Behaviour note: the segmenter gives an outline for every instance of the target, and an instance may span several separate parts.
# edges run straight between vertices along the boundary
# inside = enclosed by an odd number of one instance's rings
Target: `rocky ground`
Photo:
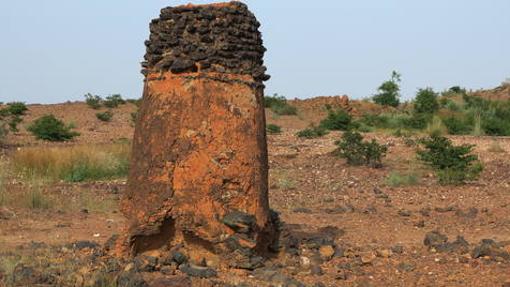
[[[349,166],[331,154],[341,133],[334,132],[323,138],[310,140],[299,139],[294,136],[296,130],[314,120],[306,115],[295,117],[276,117],[268,112],[268,121],[282,126],[284,133],[269,136],[270,166],[270,206],[281,215],[280,253],[268,260],[263,267],[253,270],[223,269],[210,262],[190,262],[177,248],[170,253],[156,252],[128,260],[120,260],[107,255],[112,236],[118,233],[125,222],[116,205],[126,184],[122,181],[75,184],[60,183],[44,188],[44,193],[55,204],[50,208],[38,210],[15,206],[0,206],[0,282],[7,286],[322,286],[510,286],[510,139],[496,139],[501,150],[492,149],[495,140],[491,138],[457,137],[454,142],[477,144],[476,152],[486,166],[480,180],[464,186],[438,186],[432,172],[416,161],[412,140],[376,133],[367,135],[389,145],[389,151],[382,169]],[[82,136],[73,143],[103,143],[131,137],[130,113],[136,109],[134,105],[127,105],[116,111],[113,123],[102,123],[95,119],[95,112],[81,103],[52,106],[31,106],[26,122],[38,115],[50,112],[75,122]],[[408,186],[393,187],[386,181],[391,172],[418,174],[419,182]],[[11,139],[6,158],[14,149],[28,145],[40,144],[23,131]],[[9,181],[6,188],[13,193],[22,188],[22,183]]]

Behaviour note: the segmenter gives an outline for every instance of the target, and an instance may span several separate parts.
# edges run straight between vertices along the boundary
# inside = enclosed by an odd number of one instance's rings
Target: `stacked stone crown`
[[[230,2],[222,5],[191,5],[175,7],[168,7],[161,10],[160,18],[153,20],[150,26],[150,39],[145,43],[147,48],[142,73],[146,75],[152,72],[165,72],[169,71],[176,74],[182,73],[205,72],[251,75],[257,81],[265,81],[269,79],[263,61],[265,50],[259,28],[260,24],[245,4],[238,2]]]

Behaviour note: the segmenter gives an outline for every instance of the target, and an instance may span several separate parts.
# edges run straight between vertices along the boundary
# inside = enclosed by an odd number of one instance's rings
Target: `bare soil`
[[[344,161],[331,154],[341,134],[336,131],[320,139],[307,140],[296,138],[295,132],[322,118],[326,111],[319,109],[300,109],[301,115],[278,117],[267,111],[268,122],[282,125],[283,134],[268,136],[270,167],[270,207],[279,212],[283,222],[282,245],[289,245],[290,238],[309,242],[299,246],[297,256],[283,247],[280,255],[269,263],[266,272],[277,272],[286,278],[286,285],[257,271],[219,270],[218,278],[211,280],[192,279],[194,286],[291,286],[290,277],[308,286],[510,286],[510,258],[486,255],[474,259],[473,251],[482,239],[491,239],[499,242],[502,251],[510,252],[510,138],[454,137],[456,143],[476,144],[476,152],[486,167],[479,181],[460,186],[442,186],[437,184],[432,172],[415,160],[415,146],[409,146],[408,140],[380,133],[373,133],[366,135],[390,146],[382,169],[348,166]],[[103,245],[113,235],[119,233],[125,222],[116,206],[126,182],[117,181],[80,184],[59,183],[45,188],[44,194],[58,203],[51,208],[40,210],[19,206],[0,207],[0,259],[33,252],[29,247],[39,242],[49,246],[59,246],[78,241],[93,241]],[[51,113],[75,124],[82,135],[70,144],[103,143],[132,138],[131,113],[137,108],[129,103],[114,110],[114,120],[109,123],[100,122],[95,116],[96,111],[81,103],[31,107],[25,119],[25,125],[40,115]],[[434,230],[448,236],[450,242],[461,236],[469,243],[468,252],[453,250],[443,252],[423,245],[426,234]],[[321,253],[308,245],[314,237],[331,238],[334,242],[321,244],[335,247],[335,254],[318,262],[313,259]],[[36,140],[23,129],[19,134],[9,137],[9,151],[31,145],[51,145]],[[386,182],[391,172],[418,174],[419,182],[411,186],[393,187]],[[7,185],[8,191],[17,192],[22,184],[11,180]],[[496,140],[502,151],[496,152],[491,148]],[[60,249],[55,249],[55,257],[63,256]],[[182,276],[181,271],[175,271],[176,276]],[[44,253],[45,259],[53,256]]]

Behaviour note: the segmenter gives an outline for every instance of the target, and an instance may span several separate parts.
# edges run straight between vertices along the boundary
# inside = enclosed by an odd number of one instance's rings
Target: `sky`
[[[493,88],[510,76],[510,0],[349,0],[318,0],[312,1],[278,0],[246,0],[247,4],[259,19],[267,52],[264,60],[272,77],[266,84],[266,95],[277,93],[291,99],[345,94],[353,98],[366,98],[375,94],[378,86],[390,77],[392,69],[402,73],[402,99],[412,99],[418,88],[429,87],[440,90],[456,85],[470,89]],[[143,78],[140,72],[140,63],[145,52],[144,42],[148,37],[150,20],[158,17],[160,8],[185,4],[191,1],[135,0],[89,0],[85,1],[55,0],[17,0],[0,2],[0,102],[21,101],[32,103],[56,103],[81,100],[86,92],[105,96],[119,93],[126,98],[139,98],[142,93]],[[194,3],[209,3],[218,1],[194,1]]]

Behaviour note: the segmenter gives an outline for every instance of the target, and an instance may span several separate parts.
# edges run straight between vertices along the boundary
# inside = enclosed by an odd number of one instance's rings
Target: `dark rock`
[[[31,266],[27,266],[23,264],[17,264],[12,272],[12,281],[14,286],[30,286],[49,285],[51,286],[56,283],[56,279],[54,276],[44,273],[42,273]]]
[[[150,283],[150,287],[190,287],[192,286],[192,282],[190,278],[183,276],[174,276],[172,277],[164,277],[158,278],[154,280]]]
[[[391,246],[391,251],[396,254],[403,254],[404,252],[404,247],[401,245],[396,245],[392,247]]]
[[[415,265],[409,263],[403,262],[401,262],[397,267],[397,269],[403,272],[411,272],[415,270]]]
[[[117,282],[117,287],[149,287],[149,286],[142,276],[138,273],[136,272],[130,271],[128,272],[124,272],[120,273],[116,280]]]
[[[421,208],[423,209],[419,209],[421,210],[419,211],[422,216],[428,217],[430,216],[430,212],[431,212],[430,208]]]
[[[317,265],[312,265],[310,269],[311,274],[317,276],[322,276],[324,274],[322,269],[321,266]]]
[[[344,205],[346,206],[341,205],[343,206],[338,206],[331,209],[325,209],[325,212],[329,214],[337,214],[350,213],[355,211],[354,207],[350,205]]]
[[[459,209],[460,210],[457,210],[455,214],[460,217],[464,217],[470,219],[476,218],[479,212],[477,208],[470,208],[465,212],[463,211]]]
[[[174,252],[172,256],[172,260],[178,264],[179,265],[183,264],[188,262],[188,259],[186,255],[182,253],[177,251],[178,252]]]
[[[398,214],[401,216],[406,217],[410,217],[412,215],[411,211],[407,210],[399,210]]]
[[[446,243],[448,241],[448,237],[447,236],[442,234],[437,231],[433,231],[428,233],[427,233],[424,240],[424,245],[429,247],[433,247],[438,245]]]
[[[78,241],[76,242],[66,246],[69,248],[75,250],[92,249],[90,250],[99,249],[100,247],[100,245],[98,243],[89,241]]]
[[[176,59],[178,60],[173,61],[172,66],[171,64],[170,71],[173,73],[194,72],[196,72],[198,68],[194,62],[190,60]]]
[[[217,277],[217,273],[214,269],[206,267],[201,267],[193,265],[188,264],[184,264],[179,267],[180,271],[192,277],[207,278]]]
[[[241,233],[246,233],[244,234],[251,232],[252,229],[256,221],[254,217],[254,216],[242,212],[236,211],[235,211],[228,214],[223,218],[222,222],[226,225],[233,229],[235,231]]]
[[[313,212],[309,209],[300,207],[301,208],[297,208],[293,209],[293,212],[296,213],[304,213],[309,214]]]
[[[106,260],[105,265],[105,271],[108,273],[112,273],[119,272],[121,268],[121,265],[118,259],[114,258],[110,258]]]
[[[115,245],[119,237],[119,235],[118,234],[114,234],[107,240],[103,247],[107,252],[113,250],[115,247]]]
[[[15,217],[16,216],[15,213],[5,208],[1,208],[0,206],[0,220],[9,220]]]
[[[133,261],[136,271],[141,272],[152,272],[156,271],[156,267],[158,263],[158,259],[156,257],[141,255],[142,256],[137,256]]]
[[[492,259],[496,259],[500,258],[504,260],[510,260],[510,253],[509,253],[503,249],[501,244],[499,244],[495,241],[490,239],[483,239],[478,246],[476,246],[473,250],[471,254],[471,257],[476,259],[477,258],[489,256]]]
[[[424,244],[430,248],[434,248],[438,252],[457,252],[463,254],[469,252],[469,244],[462,236],[458,236],[456,240],[452,242],[448,242],[448,237],[442,234],[437,231],[433,231],[426,234],[425,241],[424,239]]]
[[[457,208],[453,206],[449,206],[447,207],[436,207],[435,210],[436,212],[443,213],[452,212],[456,210]]]
[[[441,244],[434,246],[438,252],[456,252],[462,254],[468,253],[469,251],[469,244],[462,236],[458,236],[456,240],[454,242]]]

